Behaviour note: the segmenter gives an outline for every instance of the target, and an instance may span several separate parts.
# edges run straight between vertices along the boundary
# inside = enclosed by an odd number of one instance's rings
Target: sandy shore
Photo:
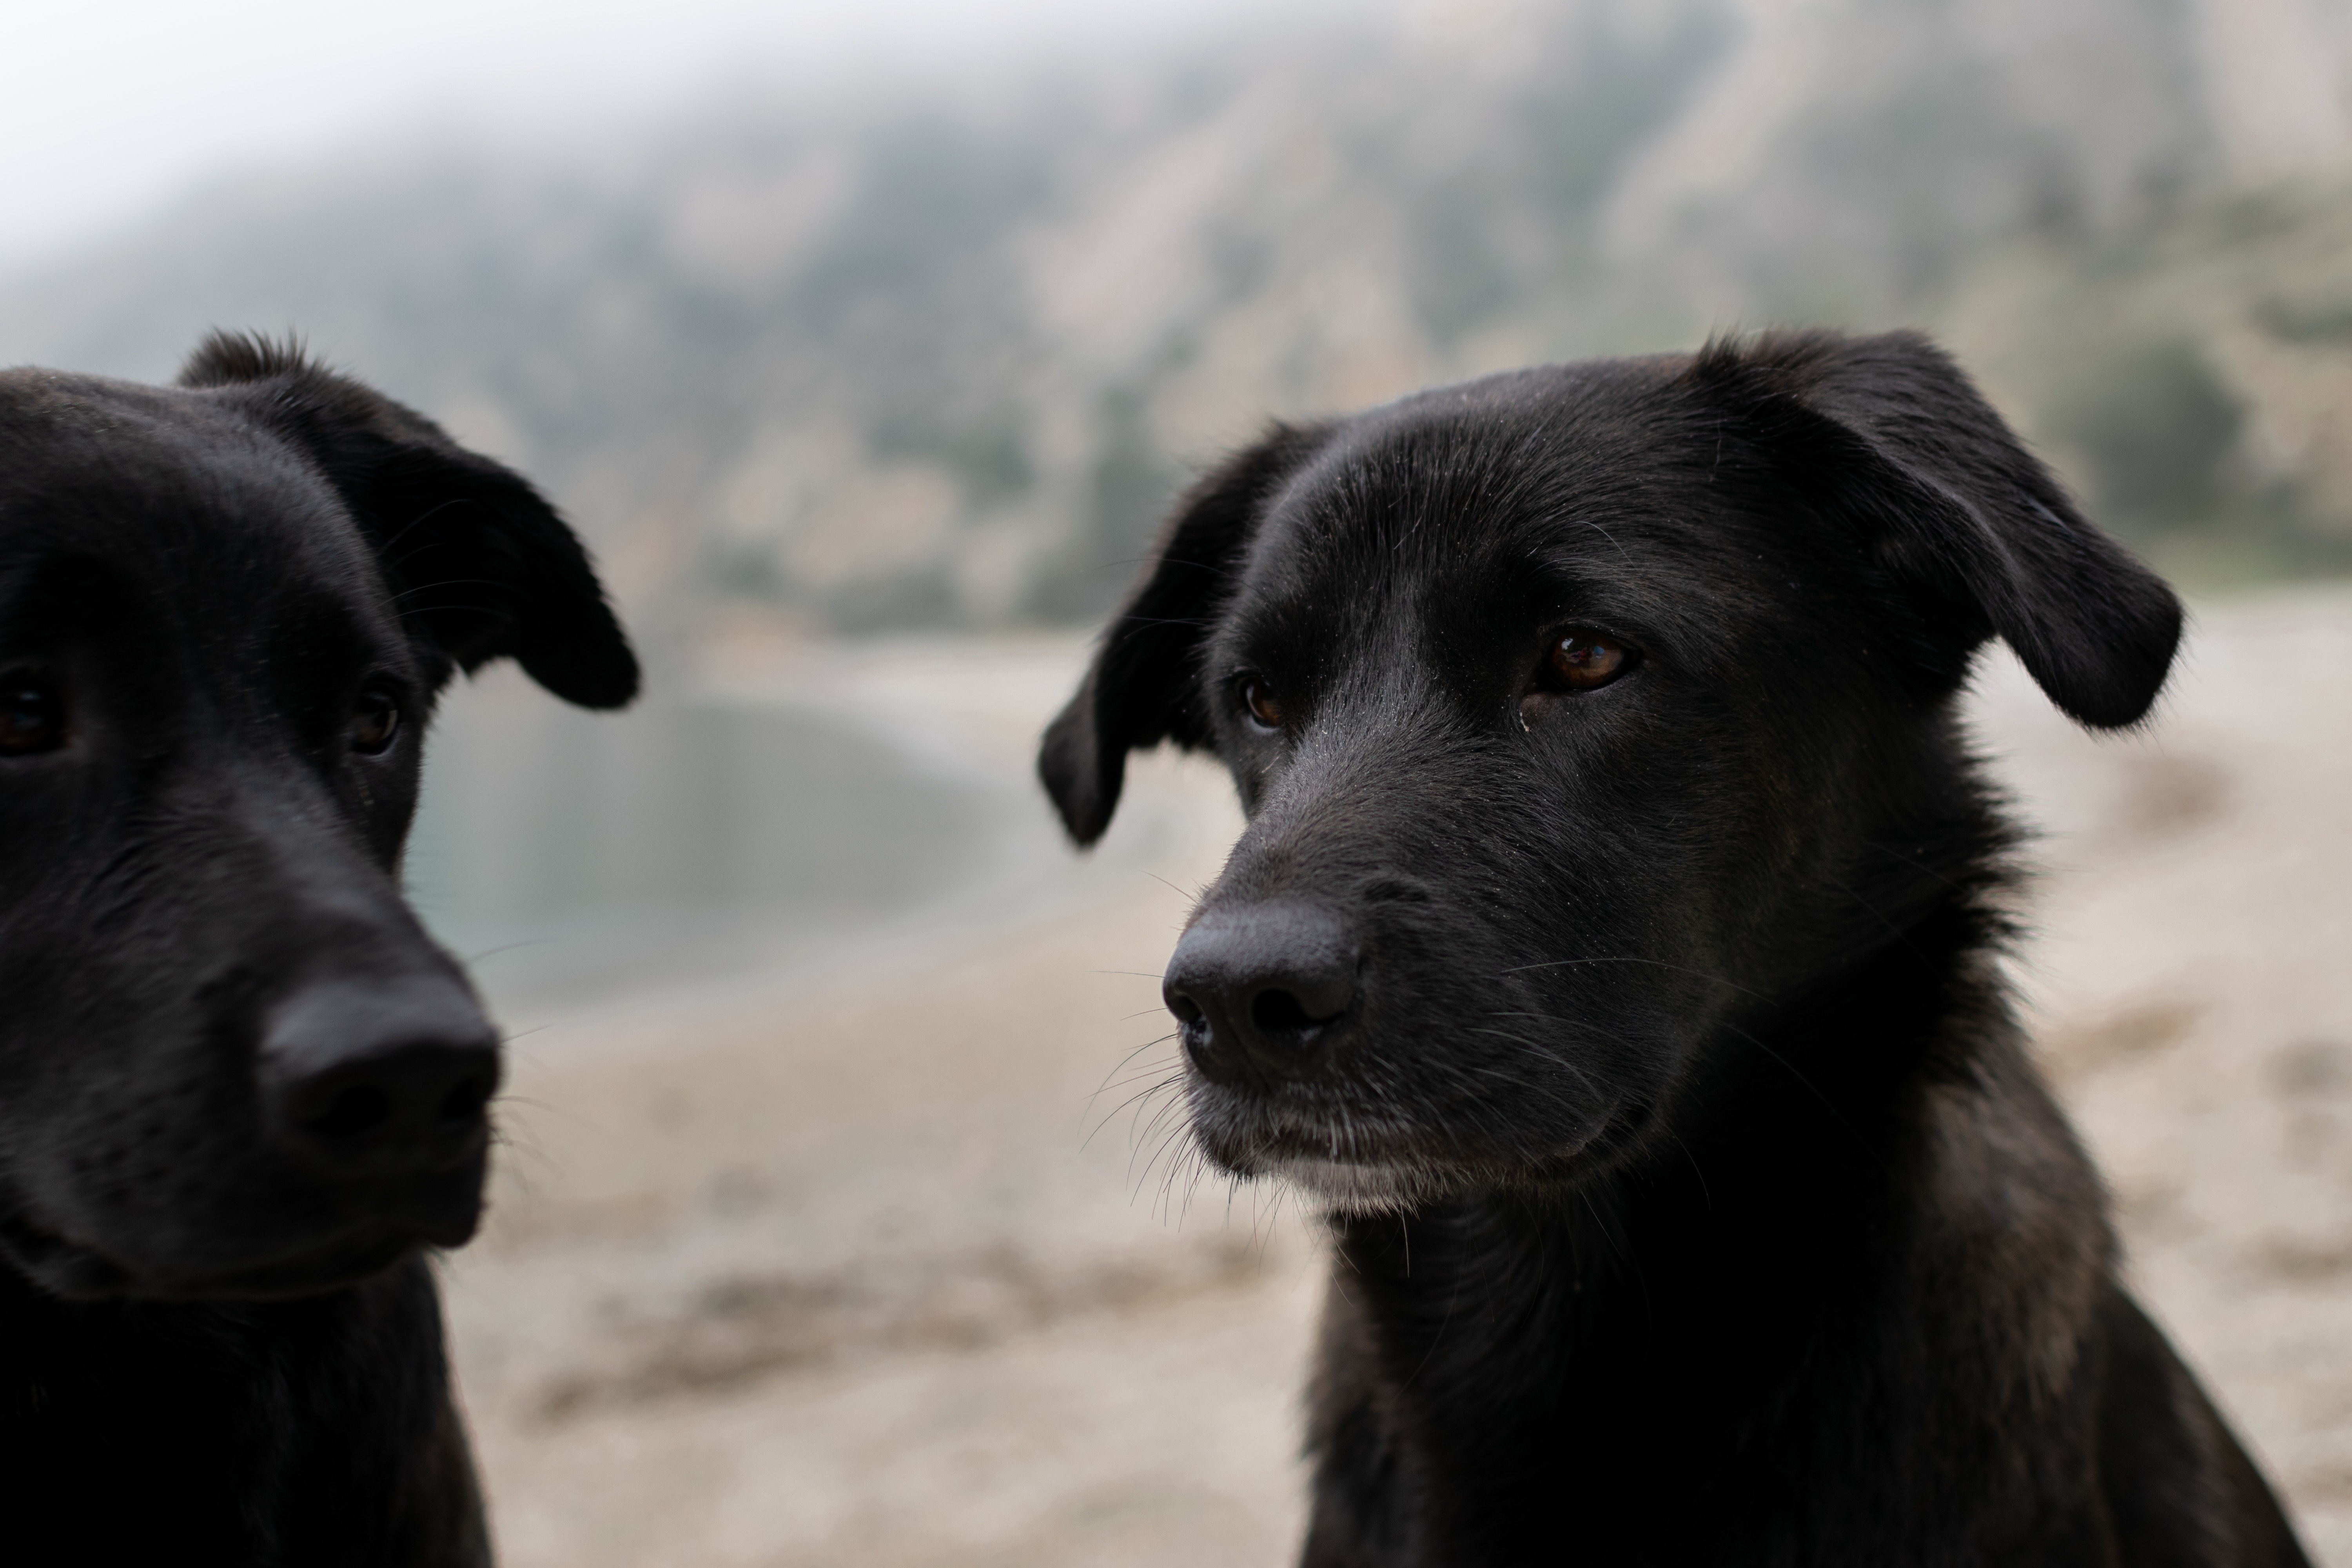
[[[1275,1194],[1231,1190],[1191,1165],[1154,1085],[1171,1068],[1156,982],[1193,889],[1213,877],[1238,823],[1221,775],[1164,756],[1139,764],[1121,821],[1094,858],[1053,855],[815,965],[581,1016],[507,1020],[520,1027],[491,1224],[446,1270],[461,1376],[510,1566],[1282,1563],[1300,1517],[1295,1412],[1318,1280],[1315,1239]],[[2208,611],[2163,719],[2147,735],[2095,742],[2072,731],[2003,658],[1979,685],[1980,734],[2045,837],[2022,974],[2053,1068],[2118,1194],[2136,1279],[2293,1497],[2321,1555],[2352,1565],[2352,598],[2285,598]],[[1012,778],[1076,671],[1076,643],[824,653],[764,679]]]

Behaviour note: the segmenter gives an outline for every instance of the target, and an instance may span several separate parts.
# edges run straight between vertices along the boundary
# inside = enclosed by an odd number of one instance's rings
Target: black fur
[[[383,396],[259,340],[215,336],[172,390],[28,369],[0,373],[0,1555],[12,1563],[483,1564],[490,1551],[463,1426],[448,1386],[436,1290],[421,1248],[466,1240],[478,1216],[497,1040],[457,964],[431,942],[400,898],[398,878],[432,704],[455,670],[509,655],[572,701],[613,707],[635,693],[635,662],[577,541],[524,481]],[[415,1125],[383,1110],[422,1084]]]
[[[1946,356],[1920,337],[1801,333],[1497,376],[1267,439],[1195,489],[1042,752],[1041,773],[1075,837],[1089,843],[1109,821],[1126,750],[1170,737],[1225,760],[1250,822],[1171,963],[1194,1138],[1228,1172],[1292,1178],[1328,1209],[1338,1253],[1311,1400],[1312,1564],[2284,1564],[2305,1561],[2271,1492],[2160,1335],[2122,1290],[2102,1187],[2032,1061],[1998,972],[2011,833],[1966,747],[1955,696],[1988,636],[2007,639],[2055,702],[2087,724],[2136,723],[2159,693],[2181,624],[2169,590],[2084,520]],[[1634,653],[1614,682],[1580,690],[1544,672],[1565,631],[1616,638]],[[1251,692],[1279,697],[1277,726],[1250,717]]]

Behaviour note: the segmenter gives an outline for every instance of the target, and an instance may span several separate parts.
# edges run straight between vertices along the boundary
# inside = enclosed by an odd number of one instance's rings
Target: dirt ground
[[[887,932],[731,986],[520,1025],[492,1223],[445,1268],[458,1363],[509,1568],[1281,1563],[1291,1554],[1301,1513],[1294,1424],[1318,1279],[1314,1237],[1276,1194],[1231,1190],[1188,1163],[1168,1109],[1157,978],[1193,889],[1212,877],[1238,822],[1218,774],[1164,756],[1139,763],[1120,824],[1089,859],[1055,850],[1037,806],[1034,863]],[[2137,1282],[2291,1496],[2316,1552],[2352,1568],[2352,598],[2336,594],[2207,607],[2162,718],[2146,735],[2095,742],[2072,731],[2002,655],[1979,683],[1979,734],[2043,837],[2031,907],[2038,932],[2020,970],[2051,1066],[2116,1192]],[[1076,644],[908,647],[805,656],[766,683],[895,725],[932,751],[1011,781],[1077,668]]]

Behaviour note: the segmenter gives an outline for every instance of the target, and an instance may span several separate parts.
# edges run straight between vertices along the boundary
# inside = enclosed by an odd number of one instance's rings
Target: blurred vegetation
[[[2098,517],[2193,588],[2222,588],[2283,577],[2352,571],[2352,178],[2308,177],[2185,202],[2156,220],[2090,244],[2021,247],[1988,263],[1952,310],[1952,334],[2020,422],[2074,484]]]
[[[82,253],[0,281],[0,358],[160,378],[208,325],[287,329],[533,474],[590,532],[636,621],[659,645],[745,625],[837,633],[1082,620],[1103,611],[1186,475],[1271,417],[1361,405],[1431,382],[1553,357],[1692,346],[1710,331],[1782,321],[1940,327],[2107,521],[2199,583],[2352,564],[2352,408],[2339,391],[2352,350],[2352,185],[2318,181],[2245,190],[2199,83],[2221,0],[1759,4],[1739,0],[1564,0],[1413,22],[1378,9],[1204,39],[1191,51],[959,82],[867,82],[788,103],[745,92],[562,152],[447,143],[389,149],[230,180]]]

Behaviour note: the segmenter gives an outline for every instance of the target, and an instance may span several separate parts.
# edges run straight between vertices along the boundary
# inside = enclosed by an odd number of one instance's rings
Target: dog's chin
[[[87,1246],[37,1223],[19,1212],[0,1212],[0,1257],[51,1294],[69,1300],[102,1300],[131,1294],[132,1271],[96,1247]]]
[[[1411,1163],[1357,1163],[1312,1155],[1289,1155],[1267,1161],[1260,1168],[1260,1173],[1289,1183],[1321,1210],[1333,1215],[1367,1216],[1410,1212],[1459,1193],[1465,1184],[1459,1174],[1435,1166]]]
[[[1457,1194],[1475,1183],[1464,1170],[1423,1150],[1413,1131],[1359,1113],[1340,1114],[1321,1107],[1274,1106],[1196,1083],[1192,1106],[1192,1132],[1202,1152],[1218,1167],[1245,1180],[1278,1180],[1288,1184],[1323,1211],[1335,1215],[1374,1215],[1406,1211]]]
[[[370,1226],[265,1257],[148,1267],[44,1227],[18,1214],[0,1215],[0,1256],[51,1295],[68,1300],[141,1300],[193,1302],[268,1301],[320,1295],[355,1285],[384,1272],[426,1245],[427,1239],[407,1226]]]
[[[405,1227],[379,1229],[341,1237],[302,1252],[183,1278],[159,1278],[144,1282],[136,1293],[146,1299],[195,1302],[264,1301],[299,1299],[346,1289],[380,1275],[420,1249],[424,1239]]]
[[[1390,1215],[1414,1211],[1477,1192],[1546,1189],[1575,1184],[1610,1163],[1620,1121],[1604,1110],[1584,1126],[1564,1130],[1552,1148],[1531,1151],[1498,1150],[1449,1136],[1441,1129],[1404,1124],[1353,1106],[1336,1107],[1297,1096],[1289,1102],[1194,1080],[1191,1099],[1191,1130],[1198,1146],[1212,1163],[1242,1179],[1285,1181],[1325,1213],[1337,1216]]]

